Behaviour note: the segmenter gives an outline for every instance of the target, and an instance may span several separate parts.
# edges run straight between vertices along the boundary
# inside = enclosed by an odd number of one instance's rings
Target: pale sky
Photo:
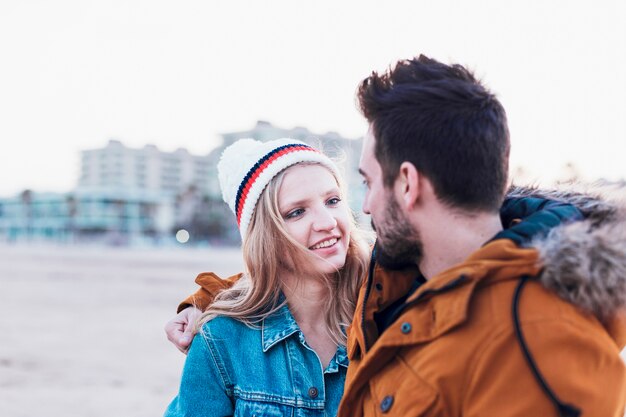
[[[336,1],[267,1],[57,0],[0,0],[0,186],[0,196],[12,195],[28,187],[37,191],[69,191],[77,181],[80,150],[103,147],[113,137],[134,148],[151,143],[168,152],[182,146],[194,153],[205,154],[218,144],[219,133],[251,129],[258,120],[266,120],[280,127],[304,126],[315,132],[336,131],[347,137],[361,137],[367,126],[355,107],[354,94],[357,84],[373,70],[383,70],[397,60],[423,53],[446,63],[457,62],[472,68],[499,97],[508,114],[512,140],[512,166],[524,165],[538,182],[548,182],[559,176],[567,162],[573,162],[585,178],[625,179],[626,107],[626,4],[623,0],[563,1]]]

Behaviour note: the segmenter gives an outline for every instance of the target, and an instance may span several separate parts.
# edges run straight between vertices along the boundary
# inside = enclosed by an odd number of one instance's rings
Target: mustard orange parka
[[[595,200],[575,195],[550,195],[554,198],[570,197],[589,218],[584,222],[561,224],[572,212],[566,205],[555,205],[504,231],[460,264],[430,279],[408,298],[396,320],[379,336],[374,315],[407,293],[416,273],[394,273],[375,266],[360,293],[354,320],[349,332],[348,349],[350,364],[339,416],[572,416],[623,417],[626,400],[626,370],[619,353],[626,341],[626,330],[621,309],[624,305],[626,274],[626,230],[620,214]],[[543,204],[540,199],[528,198],[521,204]]]
[[[360,292],[353,323],[348,331],[348,352],[350,364],[339,416],[546,416],[623,417],[626,400],[626,369],[619,353],[626,343],[626,327],[622,308],[626,303],[626,229],[623,215],[613,206],[576,194],[543,194],[537,191],[521,190],[520,199],[511,198],[505,225],[513,222],[517,210],[525,217],[529,210],[537,212],[502,232],[460,264],[431,278],[406,300],[389,327],[380,334],[375,316],[408,293],[419,271],[390,272],[373,263],[369,275]],[[230,285],[205,274],[196,279],[204,288],[203,302],[222,287]],[[546,197],[555,202],[566,200],[577,206],[588,220],[565,224],[578,214],[567,204],[553,204],[546,209]]]

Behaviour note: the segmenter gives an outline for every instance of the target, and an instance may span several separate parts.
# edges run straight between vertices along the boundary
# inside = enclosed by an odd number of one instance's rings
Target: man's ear
[[[396,192],[398,193],[399,201],[403,202],[406,210],[413,209],[420,194],[420,174],[412,163],[406,161],[401,164],[398,177],[396,181]]]

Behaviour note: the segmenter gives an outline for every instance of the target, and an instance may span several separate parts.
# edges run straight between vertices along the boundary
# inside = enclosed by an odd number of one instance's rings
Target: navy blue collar
[[[502,206],[500,215],[504,229],[490,240],[503,239],[509,239],[515,242],[519,246],[525,246],[534,238],[546,236],[551,229],[561,224],[584,219],[582,212],[574,206],[568,203],[545,199],[544,198],[525,197],[507,199]]]

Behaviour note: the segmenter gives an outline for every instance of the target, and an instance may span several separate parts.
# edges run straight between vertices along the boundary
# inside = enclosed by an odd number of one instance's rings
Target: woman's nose
[[[330,230],[334,229],[337,225],[337,221],[333,213],[329,209],[325,208],[319,211],[316,216],[313,226],[315,230],[319,231]]]

